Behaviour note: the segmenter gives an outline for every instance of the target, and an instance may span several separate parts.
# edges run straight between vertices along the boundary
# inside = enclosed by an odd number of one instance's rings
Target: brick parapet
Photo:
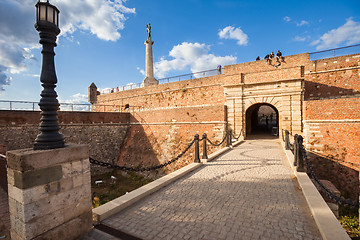
[[[308,64],[309,60],[309,55],[308,53],[304,53],[302,54],[298,54],[294,55],[284,56],[284,61],[280,63],[282,64],[276,68],[273,66],[267,63],[267,61],[265,60],[256,61],[225,66],[224,74],[228,76],[235,75],[242,73],[246,74],[251,73],[262,72],[273,71],[274,69],[278,69],[280,70],[284,68],[289,68],[301,66]],[[275,58],[271,60],[273,64],[276,64],[276,60]]]
[[[115,100],[136,98],[145,97],[162,93],[172,93],[176,94],[179,91],[195,89],[203,88],[207,87],[218,86],[222,84],[223,74],[213,76],[182,81],[167,83],[145,87],[146,88],[140,88],[124,91],[116,92],[108,94],[98,95],[98,103],[103,103],[110,102]]]
[[[360,54],[353,54],[349,55],[330,58],[322,59],[311,61],[309,62],[306,73],[310,73],[329,70],[335,69],[339,69],[352,67],[356,67],[360,66]]]

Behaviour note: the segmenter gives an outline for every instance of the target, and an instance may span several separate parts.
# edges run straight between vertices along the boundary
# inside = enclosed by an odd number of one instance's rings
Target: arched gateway
[[[230,127],[237,135],[242,131],[244,137],[262,129],[266,128],[266,117],[268,117],[268,131],[273,130],[273,127],[277,127],[279,132],[280,137],[282,133],[281,129],[287,129],[293,134],[302,132],[302,126],[303,78],[299,74],[299,78],[256,82],[252,81],[246,82],[246,73],[242,77],[242,84],[223,85],[226,100],[228,121]],[[262,111],[261,108],[266,106],[272,110],[270,111],[266,110]],[[272,112],[272,122],[269,120]],[[299,73],[301,73],[300,68]]]
[[[278,136],[279,122],[279,113],[276,107],[270,104],[266,103],[258,103],[251,106],[246,110],[245,115],[246,136],[253,135],[269,135]]]

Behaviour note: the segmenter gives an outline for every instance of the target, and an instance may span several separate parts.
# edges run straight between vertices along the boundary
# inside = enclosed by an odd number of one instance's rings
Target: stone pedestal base
[[[142,87],[145,87],[153,85],[157,85],[159,84],[158,80],[153,77],[151,78],[152,77],[147,77],[143,80],[142,85]]]
[[[91,229],[92,225],[91,182],[88,145],[69,145],[63,148],[48,150],[39,150],[35,151],[31,149],[16,150],[7,152],[8,168],[8,187],[9,203],[11,226],[11,236],[12,240],[23,239],[77,239],[85,234]]]

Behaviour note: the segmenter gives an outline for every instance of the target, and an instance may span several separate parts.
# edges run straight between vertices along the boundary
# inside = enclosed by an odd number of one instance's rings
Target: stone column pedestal
[[[145,76],[146,76],[142,83],[142,87],[144,87],[154,85],[158,85],[159,83],[157,79],[155,77],[154,79],[153,66],[153,61],[152,46],[154,43],[154,41],[147,39],[144,44],[146,45],[146,67]]]
[[[15,240],[22,239],[77,239],[87,233],[92,226],[91,183],[89,155],[89,150],[87,145],[68,145],[64,148],[48,150],[40,150],[26,149],[11,151],[7,151],[8,169],[8,190],[11,227],[11,239]]]

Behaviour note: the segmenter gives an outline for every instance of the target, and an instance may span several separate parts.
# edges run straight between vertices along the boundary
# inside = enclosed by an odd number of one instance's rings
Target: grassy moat
[[[352,240],[360,240],[360,235],[359,218],[359,214],[358,209],[356,209],[344,206],[339,206],[339,221],[344,229],[345,229],[347,233],[348,233]]]
[[[91,187],[92,191],[93,207],[97,207],[125,194],[138,188],[154,180],[152,179],[147,179],[132,172],[125,173],[123,172],[114,170],[114,171],[107,173],[91,177]],[[96,196],[98,199],[97,201]]]

